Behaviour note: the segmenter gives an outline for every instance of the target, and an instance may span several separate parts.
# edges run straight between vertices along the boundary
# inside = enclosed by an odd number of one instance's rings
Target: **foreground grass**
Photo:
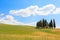
[[[12,25],[11,27],[11,25],[7,25],[1,24],[0,27],[0,40],[60,40],[60,29],[35,29],[34,27],[30,26],[16,26]]]

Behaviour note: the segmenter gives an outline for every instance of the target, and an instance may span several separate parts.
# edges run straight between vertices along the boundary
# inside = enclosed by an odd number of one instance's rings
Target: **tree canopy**
[[[55,19],[52,20],[52,18],[49,23],[48,23],[46,19],[41,19],[43,20],[38,21],[36,25],[36,28],[56,28],[56,26]]]

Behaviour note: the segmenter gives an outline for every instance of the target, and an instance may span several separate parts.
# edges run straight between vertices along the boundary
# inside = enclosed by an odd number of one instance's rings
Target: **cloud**
[[[42,7],[36,6],[38,5],[32,6],[30,6],[24,9],[14,10],[10,10],[9,13],[17,16],[27,17],[33,15],[47,15],[51,13],[56,7],[52,4],[47,4],[49,5],[46,5]]]
[[[13,14],[18,16],[27,17],[31,15],[33,15],[37,12],[35,11],[39,8],[36,6],[31,6],[29,7],[24,9],[16,10],[10,10],[10,12],[8,13]]]
[[[0,19],[0,23],[9,24],[19,24],[19,21],[18,23],[15,19],[14,21],[14,17],[10,15],[6,15],[6,16]]]
[[[48,4],[50,5],[43,6],[42,8],[38,9],[37,14],[40,15],[47,15],[51,13],[55,8],[56,7],[52,4]]]
[[[27,25],[34,26],[36,22],[29,23],[25,23],[18,21],[15,19],[14,18],[14,17],[10,15],[6,15],[6,16],[0,19],[0,23],[13,25]]]
[[[53,12],[53,14],[60,14],[60,8],[56,8]]]

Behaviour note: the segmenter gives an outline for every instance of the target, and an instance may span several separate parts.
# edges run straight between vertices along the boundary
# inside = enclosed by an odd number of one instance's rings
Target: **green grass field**
[[[15,25],[10,25],[0,24],[0,40],[60,40],[60,29],[36,29],[35,27],[29,26],[15,26],[17,25],[13,26]]]

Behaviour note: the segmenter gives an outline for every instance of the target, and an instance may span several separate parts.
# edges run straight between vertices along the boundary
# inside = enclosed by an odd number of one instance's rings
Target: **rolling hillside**
[[[20,26],[12,25],[0,24],[0,40],[60,40],[60,29],[36,29],[35,27],[29,26]]]

